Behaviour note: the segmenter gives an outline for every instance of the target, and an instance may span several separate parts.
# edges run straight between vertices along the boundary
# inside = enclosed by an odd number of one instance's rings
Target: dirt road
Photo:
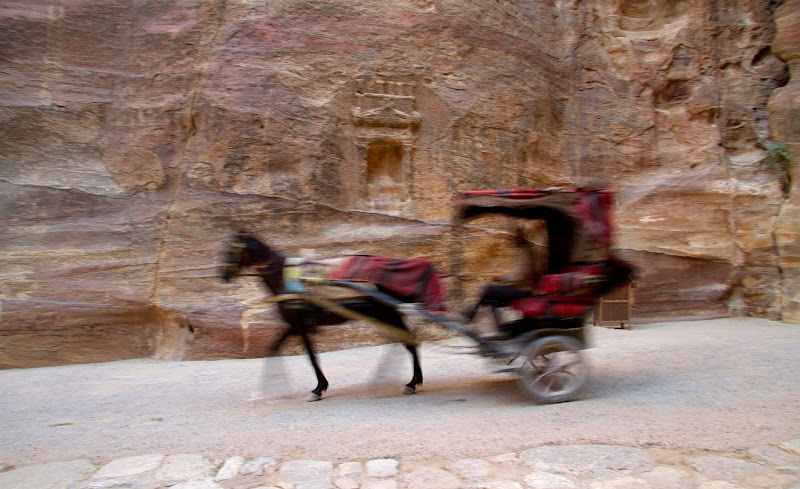
[[[485,360],[475,355],[459,355],[450,347],[461,339],[423,344],[421,351],[425,382],[414,397],[399,394],[411,375],[409,358],[397,344],[322,354],[321,362],[332,385],[323,401],[307,403],[304,396],[315,384],[306,357],[188,362],[142,360],[48,368],[0,371],[0,461],[8,465],[22,465],[83,458],[108,459],[137,454],[194,452],[332,460],[401,457],[405,460],[488,456],[544,444],[600,443],[693,450],[733,451],[800,438],[800,326],[742,318],[643,325],[630,331],[591,328],[592,347],[587,353],[593,372],[584,400],[544,406],[530,404],[508,374],[492,374]],[[269,399],[252,400],[253,391],[262,384]]]

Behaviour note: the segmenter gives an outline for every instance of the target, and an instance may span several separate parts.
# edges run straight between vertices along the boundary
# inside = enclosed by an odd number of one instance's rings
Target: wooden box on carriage
[[[633,291],[636,287],[636,283],[632,282],[619,287],[600,297],[595,307],[593,325],[600,326],[619,328],[623,329],[631,327],[631,318],[633,302]]]

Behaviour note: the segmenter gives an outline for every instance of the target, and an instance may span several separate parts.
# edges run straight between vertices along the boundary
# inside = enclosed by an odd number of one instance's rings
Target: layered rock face
[[[508,265],[508,221],[485,218],[462,230],[449,226],[453,197],[461,190],[577,185],[610,187],[618,190],[616,242],[624,255],[640,267],[636,315],[643,319],[754,315],[800,323],[800,211],[796,176],[786,170],[787,156],[800,154],[797,72],[800,25],[798,1],[740,0],[735,2],[644,0],[497,2],[454,0],[177,0],[166,2],[79,1],[39,2],[23,0],[0,6],[0,193],[2,280],[0,367],[38,366],[150,356],[191,359],[260,356],[281,325],[258,282],[249,277],[227,286],[216,278],[222,246],[234,230],[245,227],[290,256],[309,248],[324,256],[356,252],[400,257],[421,256],[433,259],[443,271],[473,276],[476,280],[448,282],[455,309],[474,297],[478,286]],[[368,330],[351,325],[329,328],[319,340],[328,349],[381,340]]]
[[[800,73],[800,0],[790,0],[780,6],[776,12],[777,32],[773,46],[776,54],[786,61],[789,67],[791,78],[786,86],[775,91],[769,101],[769,119],[774,139],[783,143],[784,155],[800,155]],[[775,226],[775,246],[778,265],[782,275],[781,291],[784,298],[783,318],[787,321],[795,323],[800,322],[800,245],[800,172],[798,172],[798,157],[794,156],[794,163],[789,170],[790,174],[788,197],[783,201],[778,213]]]

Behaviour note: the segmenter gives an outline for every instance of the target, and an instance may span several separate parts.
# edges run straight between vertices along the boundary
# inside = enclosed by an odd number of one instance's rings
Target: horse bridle
[[[229,255],[229,260],[223,265],[227,267],[232,267],[237,266],[237,270],[241,268],[241,260],[243,252],[246,247],[245,243],[239,241],[231,243],[230,247],[234,249]]]
[[[242,255],[247,246],[244,242],[237,241],[230,244],[230,246],[235,249],[230,262],[223,264],[230,267],[237,266],[237,270],[241,270],[241,261]],[[274,262],[275,258],[271,256],[266,263],[257,265],[251,265],[251,267],[260,273]]]

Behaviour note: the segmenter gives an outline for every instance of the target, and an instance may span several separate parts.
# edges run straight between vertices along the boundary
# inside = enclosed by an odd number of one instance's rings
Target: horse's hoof
[[[313,392],[311,392],[308,396],[306,400],[308,401],[306,402],[312,402],[320,400],[323,397],[319,394],[317,394]]]
[[[411,395],[416,394],[416,389],[415,387],[411,387],[407,386],[404,388],[403,395]]]

